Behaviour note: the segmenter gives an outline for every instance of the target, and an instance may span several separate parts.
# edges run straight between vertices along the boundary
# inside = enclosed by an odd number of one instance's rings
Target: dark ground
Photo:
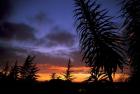
[[[139,94],[139,87],[135,88],[130,85],[132,84],[126,83],[73,83],[68,81],[58,80],[50,80],[52,81],[40,82],[22,81],[0,81],[0,94]]]

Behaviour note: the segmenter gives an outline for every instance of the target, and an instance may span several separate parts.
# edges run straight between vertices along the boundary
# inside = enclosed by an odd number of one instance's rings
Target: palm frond
[[[75,22],[77,27],[76,29],[78,33],[80,36],[80,40],[81,50],[83,55],[83,59],[88,66],[93,67],[98,71],[102,68],[108,75],[112,75],[111,74],[116,72],[118,66],[121,70],[122,69],[124,64],[125,64],[124,55],[125,57],[124,50],[124,49],[122,45],[121,39],[117,34],[116,29],[117,29],[112,21],[111,21],[113,17],[108,16],[107,13],[109,13],[105,10],[103,10],[101,9],[99,4],[97,4],[95,0],[74,0],[75,2],[75,6],[74,17],[76,18],[76,22]]]

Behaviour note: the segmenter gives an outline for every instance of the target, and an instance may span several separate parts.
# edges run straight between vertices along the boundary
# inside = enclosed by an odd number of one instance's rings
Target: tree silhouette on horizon
[[[37,75],[38,69],[34,63],[33,62],[33,61],[35,57],[36,56],[32,56],[28,55],[26,59],[24,65],[23,63],[23,67],[22,65],[20,71],[21,79],[24,80],[31,81],[35,81],[37,79]]]
[[[101,5],[97,4],[96,1],[97,0],[74,0],[75,2],[75,8],[74,12],[76,20],[75,20],[77,28],[78,29],[76,29],[80,37],[80,44],[84,62],[90,67],[94,70],[94,74],[98,74],[100,71],[104,71],[108,76],[111,82],[113,81],[112,77],[112,73],[115,73],[118,67],[119,68],[120,68],[122,71],[125,64],[126,64],[125,55],[123,44],[121,37],[119,36],[119,32],[116,31],[117,29],[112,21],[112,17],[108,16],[107,13],[108,13],[105,9],[103,10],[101,9]]]
[[[50,75],[51,79],[52,80],[53,80],[57,78],[56,75],[56,73],[53,73]]]
[[[17,59],[14,65],[15,66],[12,66],[9,72],[8,78],[11,80],[19,80],[20,72],[20,67],[18,65]]]
[[[9,65],[9,61],[8,61],[6,62],[5,63],[5,64],[1,66],[0,73],[0,80],[8,80],[9,71],[10,69]]]
[[[72,81],[74,79],[71,73],[72,73],[71,67],[72,68],[71,60],[69,59],[67,66],[66,73],[65,71],[64,78],[68,81]]]

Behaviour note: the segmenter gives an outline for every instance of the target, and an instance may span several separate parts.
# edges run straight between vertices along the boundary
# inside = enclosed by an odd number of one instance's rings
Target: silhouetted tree
[[[0,74],[0,79],[3,80],[7,80],[8,78],[10,67],[9,66],[9,62],[8,61],[2,66]]]
[[[7,77],[9,73],[10,68],[9,63],[9,62],[8,60],[4,66],[3,67],[3,71],[2,69],[3,76],[4,74],[6,78]]]
[[[140,73],[140,0],[121,0],[122,2],[121,1],[122,7],[121,9],[122,13],[122,17],[126,18],[125,19],[123,26],[124,30],[127,33],[125,33],[127,36],[128,41],[127,41],[129,46],[128,51],[131,61],[132,67],[133,69],[131,78],[130,78],[132,82],[138,83],[140,82],[139,78],[140,80],[140,75],[139,77]]]
[[[99,4],[96,4],[96,0],[74,0],[75,2],[75,9],[74,11],[76,19],[77,31],[80,37],[80,44],[83,55],[83,59],[87,65],[94,69],[94,74],[98,74],[100,70],[101,71],[104,71],[108,76],[111,82],[112,81],[113,81],[112,77],[112,73],[115,73],[117,69],[118,68],[123,69],[124,64],[126,64],[126,62],[124,59],[125,54],[124,51],[122,44],[122,41],[120,37],[118,32],[115,30],[117,29],[113,22],[111,21],[113,17],[107,16],[107,11],[105,10],[101,10]]]
[[[23,67],[22,65],[21,68],[20,72],[21,78],[22,80],[26,80],[31,81],[29,80],[33,81],[37,79],[37,75],[38,69],[34,63],[33,62],[33,61],[35,57],[34,55],[33,57],[29,55],[28,57],[27,55],[27,57],[24,64],[23,63]]]
[[[53,80],[57,78],[56,75],[56,73],[53,73],[49,76],[51,76],[51,80]]]
[[[67,67],[66,71],[64,75],[64,76],[66,80],[71,81],[74,79],[72,75],[72,69],[71,71],[72,66],[70,58],[67,65]]]
[[[57,79],[61,79],[61,76],[57,76]]]
[[[4,76],[3,72],[2,65],[0,65],[0,80],[3,80],[5,76]]]
[[[13,67],[12,65],[10,72],[9,71],[9,76],[8,76],[10,80],[18,80],[20,75],[20,69],[18,65],[16,64],[19,62],[16,61],[14,65]]]

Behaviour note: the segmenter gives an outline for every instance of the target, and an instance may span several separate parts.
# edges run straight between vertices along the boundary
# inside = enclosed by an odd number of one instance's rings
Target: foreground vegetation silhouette
[[[129,87],[128,88],[128,83],[109,83],[107,82],[103,83],[101,82],[91,83],[87,81],[82,82],[80,83],[72,82],[73,78],[72,76],[70,66],[71,68],[71,61],[69,60],[67,67],[66,73],[64,74],[65,80],[63,80],[55,76],[56,75],[54,72],[52,79],[48,80],[50,81],[45,81],[43,82],[37,81],[38,76],[37,75],[38,70],[39,70],[33,62],[33,61],[35,57],[29,55],[25,60],[24,64],[22,65],[18,65],[18,61],[16,61],[11,67],[9,62],[6,62],[4,66],[3,64],[0,69],[0,90],[1,92],[6,94],[8,93],[17,94],[21,93],[39,94],[85,94],[98,93],[102,93],[106,92],[109,94],[113,94],[111,93],[120,91],[123,92],[127,94]]]
[[[128,47],[128,52],[130,60],[130,61],[132,68],[132,74],[130,78],[130,80],[135,88],[139,88],[137,87],[137,83],[140,83],[140,75],[139,77],[140,73],[140,0],[121,0],[122,2],[121,1],[122,8],[121,6],[122,17],[126,18],[125,19],[125,20],[122,27],[123,27],[126,39],[126,43],[127,42],[129,46]]]
[[[97,4],[96,0],[75,0],[75,13],[77,29],[78,33],[80,37],[81,51],[82,49],[83,58],[84,62],[90,67],[91,67],[91,77],[95,77],[92,75],[99,75],[97,74],[101,71],[108,75],[108,77],[111,82],[113,81],[112,77],[112,73],[115,73],[118,67],[119,68],[120,68],[122,71],[125,64],[126,64],[125,57],[126,56],[124,50],[122,43],[123,45],[123,43],[120,36],[119,37],[118,32],[116,32],[117,27],[115,27],[115,24],[110,20],[113,18],[107,15],[108,12],[105,10],[100,9],[100,5],[98,4]]]

